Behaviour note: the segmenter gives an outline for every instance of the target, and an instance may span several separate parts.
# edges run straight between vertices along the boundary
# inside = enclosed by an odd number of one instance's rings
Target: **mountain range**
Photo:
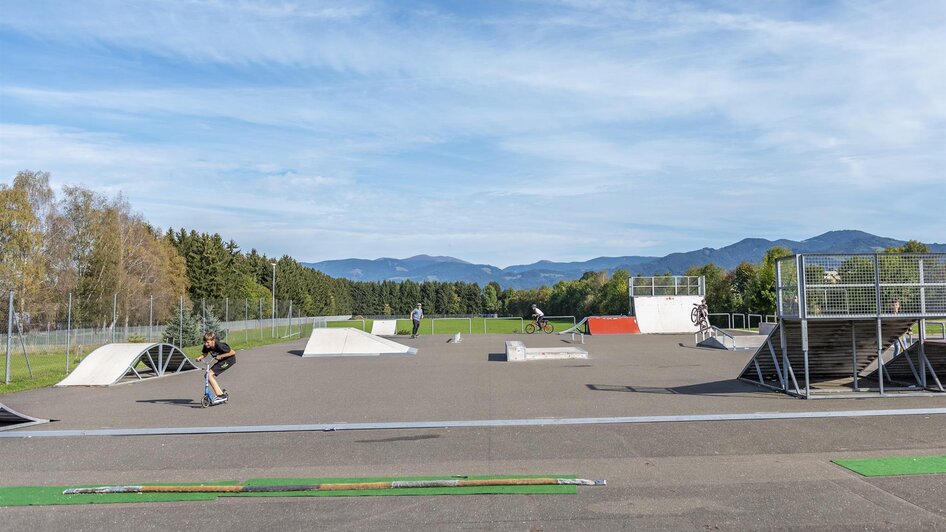
[[[600,257],[581,262],[557,262],[542,260],[531,264],[515,265],[504,268],[483,264],[475,264],[451,257],[419,255],[403,259],[388,258],[370,259],[344,259],[302,264],[334,277],[360,281],[411,281],[473,282],[482,285],[495,280],[503,288],[523,289],[555,284],[560,281],[580,278],[584,272],[623,269],[629,271],[632,275],[683,274],[688,268],[713,263],[725,269],[732,269],[743,261],[759,263],[766,251],[774,246],[782,246],[798,253],[868,253],[903,245],[904,241],[878,236],[855,230],[832,231],[801,241],[748,238],[718,249],[709,248],[670,254],[663,257],[641,256]],[[931,252],[946,252],[946,244],[929,244]]]

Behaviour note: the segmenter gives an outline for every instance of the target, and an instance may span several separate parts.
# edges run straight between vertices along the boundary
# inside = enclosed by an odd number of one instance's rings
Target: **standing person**
[[[217,396],[228,399],[228,395],[226,390],[220,388],[215,377],[236,363],[236,352],[227,344],[216,339],[216,334],[212,331],[207,331],[203,337],[203,343],[202,354],[196,359],[199,363],[204,357],[210,355],[217,361],[211,368],[209,379],[209,383]]]
[[[544,312],[539,309],[536,304],[532,304],[531,309],[533,313],[533,316],[540,329],[542,328],[545,322]]]
[[[415,309],[412,310],[411,314],[411,318],[413,326],[411,338],[415,338],[417,337],[423,315],[422,304],[418,303]]]

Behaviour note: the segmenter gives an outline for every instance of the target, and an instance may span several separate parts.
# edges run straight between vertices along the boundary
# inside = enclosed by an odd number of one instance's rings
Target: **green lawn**
[[[26,390],[51,386],[63,379],[66,375],[65,367],[66,365],[65,352],[30,353],[29,360],[34,376],[30,377],[26,361],[20,349],[14,349],[11,354],[10,384],[2,384],[6,381],[5,368],[5,350],[0,355],[0,395]],[[313,326],[309,323],[301,326],[293,325],[292,336],[288,338],[282,338],[290,333],[287,326],[278,327],[274,338],[272,328],[262,328],[262,338],[260,338],[261,330],[236,331],[230,334],[228,343],[237,351],[270,344],[292,341],[308,337]],[[189,357],[195,358],[200,354],[201,346],[191,346],[182,349]],[[71,371],[81,360],[74,351],[68,365]],[[83,347],[83,357],[94,349]]]
[[[437,318],[436,320],[425,318],[421,323],[419,333],[423,335],[435,334],[440,335],[452,335],[458,332],[462,334],[481,334],[520,334],[532,320],[525,320],[505,318],[480,318],[455,318],[445,319]],[[356,320],[328,322],[328,327],[352,327],[371,332],[373,320],[367,319],[365,320]],[[413,326],[410,319],[398,319],[396,326],[397,335],[409,335]],[[560,319],[547,320],[553,325],[555,331],[562,331],[574,326],[571,319],[561,320]]]

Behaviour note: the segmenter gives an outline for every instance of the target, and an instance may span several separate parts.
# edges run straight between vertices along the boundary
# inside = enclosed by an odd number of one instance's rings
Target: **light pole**
[[[273,271],[272,278],[272,337],[275,338],[276,334],[276,325],[275,300],[276,296],[275,291],[276,269],[276,262],[272,262]]]

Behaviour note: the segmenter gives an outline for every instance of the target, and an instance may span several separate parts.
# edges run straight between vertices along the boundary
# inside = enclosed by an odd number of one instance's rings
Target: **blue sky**
[[[65,1],[5,0],[0,11],[0,179],[9,183],[18,169],[49,170],[55,187],[79,184],[109,194],[121,191],[152,224],[217,233],[270,255],[288,254],[302,261],[436,254],[502,266],[539,260],[584,260],[599,256],[652,255],[726,245],[745,237],[804,239],[833,229],[858,229],[893,238],[946,242],[946,60],[946,4],[940,0],[907,2],[622,2],[606,0],[462,1],[97,0]]]

